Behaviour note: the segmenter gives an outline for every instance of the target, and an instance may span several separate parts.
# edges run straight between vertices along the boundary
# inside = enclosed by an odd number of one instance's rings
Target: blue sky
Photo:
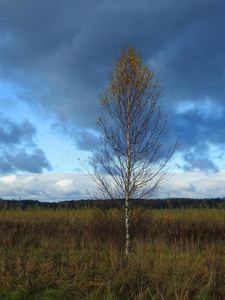
[[[98,135],[95,121],[100,109],[98,96],[109,80],[108,74],[112,67],[114,59],[125,41],[132,41],[149,67],[161,81],[164,88],[162,100],[173,124],[174,136],[182,135],[182,146],[173,161],[173,176],[158,193],[156,197],[225,197],[225,42],[224,38],[225,26],[225,2],[218,0],[181,1],[175,0],[142,0],[138,1],[128,0],[105,1],[101,0],[54,1],[0,0],[0,169],[0,197],[19,199],[20,197],[51,201],[69,199],[78,199],[87,197],[86,190],[94,191],[93,185],[78,162],[78,158],[84,159],[90,155],[90,151],[95,151],[98,144]]]

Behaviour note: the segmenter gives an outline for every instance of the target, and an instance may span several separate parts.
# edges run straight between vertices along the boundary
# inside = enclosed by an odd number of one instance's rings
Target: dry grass
[[[217,300],[225,298],[225,210],[147,210],[135,209],[131,216],[132,253],[128,264],[124,257],[124,223],[123,214],[118,210],[103,211],[98,209],[77,211],[65,210],[47,210],[32,209],[25,211],[0,211],[0,299],[123,299],[173,299],[180,300],[191,299],[202,300],[213,299]]]

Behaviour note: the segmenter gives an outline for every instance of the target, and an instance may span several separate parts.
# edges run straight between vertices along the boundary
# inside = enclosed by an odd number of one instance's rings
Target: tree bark
[[[130,97],[128,98],[127,117],[127,130],[126,134],[127,144],[127,172],[126,176],[125,199],[125,216],[126,236],[126,240],[125,249],[126,257],[129,258],[130,254],[130,242],[129,223],[129,212],[130,188],[131,168],[131,151],[130,132]]]
[[[129,258],[130,254],[130,241],[129,224],[129,200],[126,196],[125,203],[125,220],[126,232],[126,236],[125,251],[126,257]]]

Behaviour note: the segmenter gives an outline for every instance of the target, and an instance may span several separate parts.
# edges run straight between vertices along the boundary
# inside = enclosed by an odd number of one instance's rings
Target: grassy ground
[[[193,299],[203,300],[212,299],[225,299],[225,210],[208,209],[188,210],[134,210],[131,217],[132,254],[128,263],[124,256],[124,221],[122,212],[118,210],[112,210],[105,212],[97,209],[76,211],[66,210],[49,210],[32,209],[25,211],[1,210],[0,215],[0,299],[93,299],[117,300],[122,299],[174,299],[178,300]]]

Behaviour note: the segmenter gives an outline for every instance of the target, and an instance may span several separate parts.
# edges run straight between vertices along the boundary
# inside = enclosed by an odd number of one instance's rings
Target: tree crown
[[[102,111],[102,116],[97,120],[102,136],[98,153],[95,155],[91,163],[94,168],[95,176],[94,174],[95,181],[103,192],[111,198],[118,197],[123,198],[126,193],[130,197],[137,197],[141,198],[148,197],[156,190],[166,175],[166,166],[172,157],[177,147],[177,141],[173,146],[169,146],[168,149],[161,147],[163,139],[170,130],[167,121],[167,117],[163,112],[163,106],[159,102],[162,91],[159,81],[150,70],[146,64],[142,63],[141,56],[136,51],[133,46],[123,47],[120,54],[116,57],[112,71],[110,74],[110,81],[109,86],[105,88],[100,96],[100,100]],[[103,171],[109,175],[111,179],[109,179],[101,173]]]

